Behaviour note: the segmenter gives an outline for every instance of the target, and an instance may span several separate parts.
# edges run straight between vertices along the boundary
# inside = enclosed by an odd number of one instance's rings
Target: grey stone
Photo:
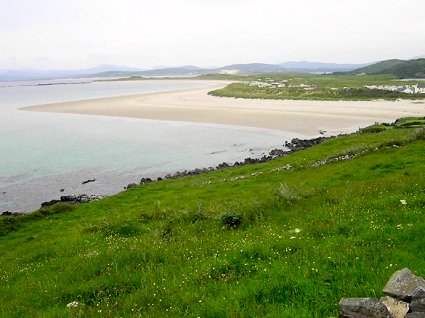
[[[414,293],[417,288],[421,287],[425,290],[425,281],[423,278],[415,276],[407,267],[403,269],[398,271],[393,274],[387,284],[383,290],[385,294],[395,298],[409,302],[411,300]]]
[[[413,300],[410,305],[410,308],[412,312],[421,312],[425,313],[425,299],[420,299],[416,300]]]
[[[396,299],[389,296],[388,296],[381,298],[381,302],[386,306],[388,310],[391,314],[393,318],[404,318],[407,313],[408,313],[409,309],[409,304],[405,302]]]
[[[425,313],[419,312],[411,312],[413,313],[409,313],[404,317],[407,318],[425,318]]]
[[[425,297],[425,288],[421,287],[417,287],[419,288],[416,288],[412,296],[412,300],[420,299],[424,299]]]
[[[421,287],[418,287],[414,292],[412,296],[412,298],[410,306],[410,310],[413,312],[420,312],[425,313],[425,289]]]
[[[392,318],[391,314],[385,305],[381,301],[377,299],[365,298],[346,298],[339,301],[340,309],[340,317],[343,318]]]

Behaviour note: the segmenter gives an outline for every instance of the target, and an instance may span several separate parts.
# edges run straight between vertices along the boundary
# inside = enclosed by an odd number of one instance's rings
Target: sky
[[[146,69],[169,66],[194,65],[205,67],[223,66],[228,64],[260,62],[273,64],[289,61],[312,61],[346,63],[365,63],[393,58],[406,59],[425,56],[425,0],[311,0],[297,1],[275,0],[47,0],[0,0],[0,69],[74,69],[91,67],[101,64],[124,65]]]

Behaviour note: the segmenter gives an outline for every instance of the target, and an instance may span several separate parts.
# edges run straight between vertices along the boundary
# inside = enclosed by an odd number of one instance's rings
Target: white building
[[[420,93],[425,94],[425,84],[415,84],[417,85],[413,85],[414,92],[416,93]]]
[[[412,85],[406,85],[402,86],[390,85],[377,85],[365,86],[366,88],[371,89],[376,89],[392,91],[396,91],[409,94],[425,94],[425,84],[416,84]]]

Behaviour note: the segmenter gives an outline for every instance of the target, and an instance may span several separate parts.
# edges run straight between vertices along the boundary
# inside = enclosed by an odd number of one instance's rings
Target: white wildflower
[[[407,201],[403,199],[401,199],[400,202],[402,205],[407,205]]]
[[[301,231],[301,229],[297,228],[293,231],[296,233],[300,233]]]
[[[80,304],[80,303],[76,301],[73,301],[69,303],[65,306],[68,308],[74,308],[79,306]]]

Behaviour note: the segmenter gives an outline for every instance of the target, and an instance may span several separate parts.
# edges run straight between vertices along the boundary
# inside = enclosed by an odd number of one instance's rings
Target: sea
[[[155,179],[177,171],[216,166],[222,162],[233,163],[249,157],[260,157],[275,148],[283,148],[284,142],[296,137],[306,137],[290,132],[226,125],[150,120],[116,117],[23,111],[19,109],[28,106],[69,101],[158,92],[212,87],[214,83],[206,81],[164,80],[134,81],[94,81],[90,79],[5,82],[0,82],[0,211],[27,212],[37,209],[42,202],[58,199],[63,195],[111,195],[121,191],[130,183],[139,183],[141,178]],[[89,178],[96,181],[83,184]]]

